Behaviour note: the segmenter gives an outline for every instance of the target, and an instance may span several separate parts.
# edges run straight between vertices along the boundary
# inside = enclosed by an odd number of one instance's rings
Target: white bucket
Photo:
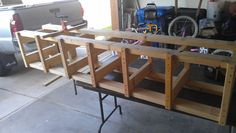
[[[207,18],[210,19],[215,20],[215,21],[219,19],[219,12],[220,10],[218,6],[218,2],[208,2],[207,9]]]

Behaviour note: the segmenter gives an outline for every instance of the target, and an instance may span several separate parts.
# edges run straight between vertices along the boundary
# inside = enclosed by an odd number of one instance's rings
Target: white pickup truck
[[[50,23],[55,24],[60,24],[60,19],[56,18],[55,11],[57,12],[57,15],[67,16],[68,25],[72,25],[73,26],[78,25],[82,25],[87,26],[87,22],[83,19],[83,15],[84,11],[79,1],[77,0],[57,0],[57,1],[46,3],[27,5],[22,4],[18,5],[6,6],[0,7],[0,19],[1,17],[0,26],[0,76],[5,76],[11,71],[12,67],[16,66],[17,62],[15,58],[15,54],[20,51],[15,36],[15,32],[23,30],[35,30],[40,29],[42,25]],[[26,47],[27,51],[31,51],[35,48],[30,47]]]

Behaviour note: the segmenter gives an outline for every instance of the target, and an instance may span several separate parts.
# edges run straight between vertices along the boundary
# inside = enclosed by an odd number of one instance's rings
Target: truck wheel
[[[7,69],[3,68],[1,64],[0,65],[0,77],[7,76],[11,71],[11,69]]]

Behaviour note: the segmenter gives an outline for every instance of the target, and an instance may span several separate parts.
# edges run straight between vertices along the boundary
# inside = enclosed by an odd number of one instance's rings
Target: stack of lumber
[[[229,57],[218,55],[203,54],[190,52],[188,47],[204,47],[208,48],[230,50],[235,53],[236,47],[236,42],[213,40],[190,38],[183,38],[158,35],[133,33],[120,31],[98,30],[79,29],[78,27],[71,27],[66,31],[61,31],[60,26],[48,24],[42,26],[42,29],[37,31],[22,31],[17,33],[18,40],[25,66],[41,70],[47,73],[51,73],[71,79],[89,84],[95,88],[100,87],[122,94],[127,97],[133,97],[160,105],[169,110],[175,110],[215,121],[222,125],[226,125],[231,95],[235,77],[235,56]],[[190,72],[192,64],[208,66],[225,69],[226,70],[225,83],[222,85],[190,79],[192,73]],[[202,92],[220,97],[220,106],[215,106],[186,99],[178,96],[185,86]],[[145,42],[157,42],[170,45],[179,45],[178,49],[156,48],[152,47],[123,44],[119,41],[123,39],[139,40]],[[144,80],[150,80],[156,82],[160,82],[164,84],[164,91],[156,91],[140,87],[139,84]],[[164,73],[159,73],[155,71],[153,65],[157,59],[164,61]],[[135,68],[131,67],[131,63],[137,60],[143,55],[149,58],[139,67]],[[30,53],[25,52],[24,44],[35,42],[37,46],[37,50]],[[106,78],[106,76],[114,71],[119,72],[122,77],[121,81]],[[84,54],[80,54],[77,50],[81,47],[85,49]],[[106,40],[96,40],[97,36],[104,36]],[[182,65],[181,70],[177,72],[176,67]],[[114,50],[117,54],[111,54]]]

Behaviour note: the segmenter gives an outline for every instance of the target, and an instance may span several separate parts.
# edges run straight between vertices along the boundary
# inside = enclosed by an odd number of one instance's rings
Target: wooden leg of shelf
[[[89,65],[91,78],[93,87],[97,87],[97,82],[95,74],[95,64],[93,56],[94,58],[94,48],[92,43],[88,43],[87,47],[86,45],[87,49],[88,59],[88,63]]]
[[[132,87],[130,86],[131,84],[129,80],[129,72],[128,68],[129,62],[128,63],[129,58],[128,49],[124,48],[122,48],[121,53],[122,68],[123,80],[124,87],[125,91],[123,92],[125,92],[125,96],[130,97],[132,92],[131,92],[130,88]]]
[[[172,79],[173,75],[172,72],[173,74],[172,70],[173,62],[172,60],[173,56],[169,54],[167,54],[165,62],[165,105],[166,109],[169,109],[169,111],[172,107]]]
[[[224,87],[222,99],[221,106],[219,121],[219,124],[224,125],[226,124],[227,118],[229,107],[231,97],[232,93],[232,89],[234,84],[235,72],[235,66],[232,64],[228,64],[226,70],[226,74]]]
[[[61,58],[64,70],[65,74],[68,78],[71,78],[71,75],[67,72],[69,71],[68,68],[69,70],[68,65],[67,59],[66,44],[65,45],[64,40],[60,40],[59,43],[58,43],[61,55]]]
[[[17,31],[16,35],[18,42],[20,50],[22,57],[25,67],[29,67],[27,62],[26,57],[25,49],[24,49],[22,37],[20,33],[18,32]]]
[[[45,74],[46,73],[48,73],[48,69],[49,69],[46,63],[45,63],[43,50],[41,49],[43,49],[42,44],[42,42],[40,36],[36,36],[35,38],[36,44],[39,54],[40,60],[43,66]]]

